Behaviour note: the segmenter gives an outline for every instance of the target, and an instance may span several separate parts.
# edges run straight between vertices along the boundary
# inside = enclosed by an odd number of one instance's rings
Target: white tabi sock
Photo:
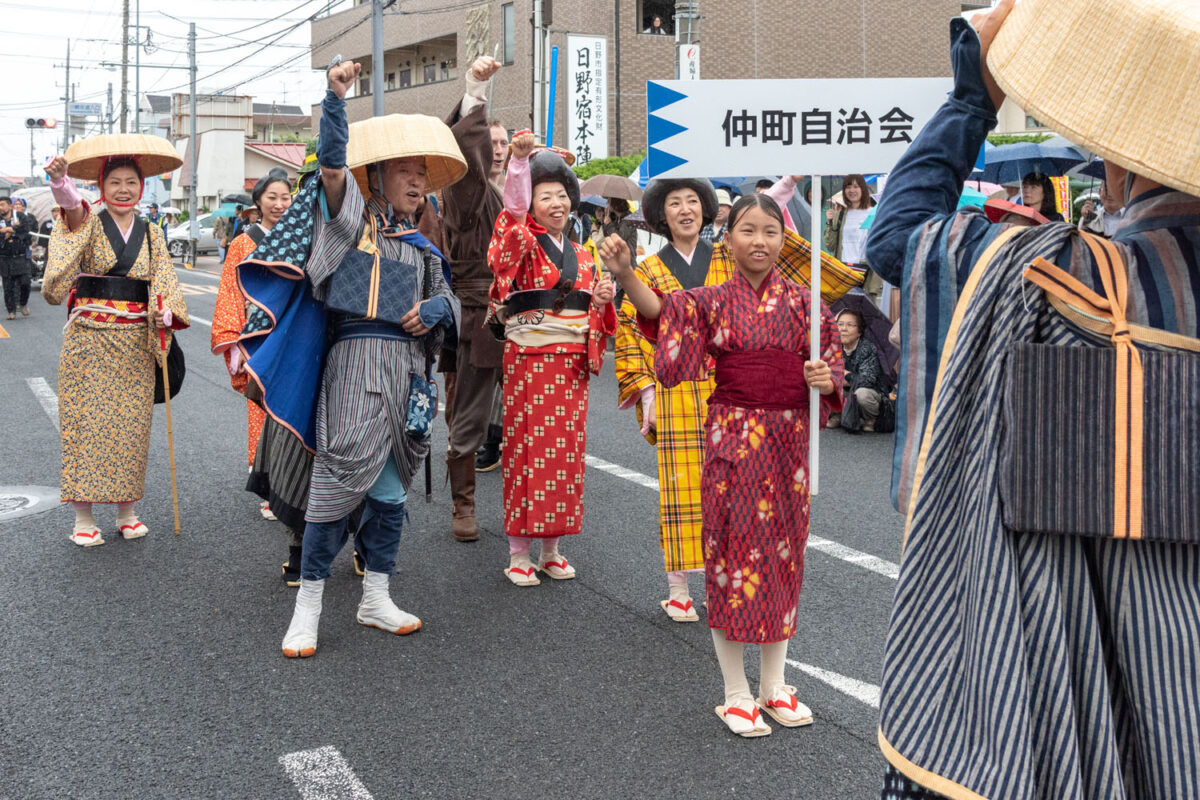
[[[75,520],[73,533],[90,532],[96,529],[96,525],[94,519],[92,511],[92,504],[85,502],[72,502],[75,513]]]
[[[788,639],[780,641],[760,644],[760,696],[766,699],[770,699],[777,688],[785,685],[784,670],[788,644]]]
[[[725,707],[735,705],[748,706],[754,703],[745,674],[743,653],[744,648],[742,643],[727,640],[723,629],[713,628],[711,632],[725,687]]]

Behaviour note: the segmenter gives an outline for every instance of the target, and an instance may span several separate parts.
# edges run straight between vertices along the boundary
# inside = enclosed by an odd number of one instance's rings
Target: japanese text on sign
[[[648,124],[649,174],[678,177],[720,174],[845,174],[853,172],[887,172],[945,100],[950,79],[914,79],[777,80],[648,82]]]
[[[608,157],[607,91],[607,39],[593,37],[569,36],[567,40],[568,77],[567,85],[568,133],[568,146],[576,155],[578,164],[584,164],[594,159]]]

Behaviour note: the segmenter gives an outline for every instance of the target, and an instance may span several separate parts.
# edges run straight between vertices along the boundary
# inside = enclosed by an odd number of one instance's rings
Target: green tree
[[[627,177],[635,171],[645,156],[645,151],[640,151],[631,155],[625,156],[615,156],[591,161],[585,165],[573,168],[577,176],[582,181],[599,174],[613,174]]]
[[[999,146],[1012,144],[1020,142],[1026,142],[1039,143],[1052,137],[1052,134],[1046,133],[1038,134],[994,134],[987,137],[988,142],[995,146]]]

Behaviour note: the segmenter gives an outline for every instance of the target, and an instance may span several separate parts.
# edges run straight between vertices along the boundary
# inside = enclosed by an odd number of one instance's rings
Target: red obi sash
[[[715,375],[716,387],[708,402],[738,407],[773,410],[806,410],[809,406],[809,388],[804,378],[803,367],[806,360],[801,354],[777,349],[722,354],[717,358]]]

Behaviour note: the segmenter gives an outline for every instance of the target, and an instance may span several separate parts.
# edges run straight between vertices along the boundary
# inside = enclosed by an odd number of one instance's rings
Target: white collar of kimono
[[[679,248],[672,244],[672,247],[687,264],[690,265],[695,254],[695,248],[689,253],[685,253],[679,249]],[[698,248],[698,242],[697,245]]]

